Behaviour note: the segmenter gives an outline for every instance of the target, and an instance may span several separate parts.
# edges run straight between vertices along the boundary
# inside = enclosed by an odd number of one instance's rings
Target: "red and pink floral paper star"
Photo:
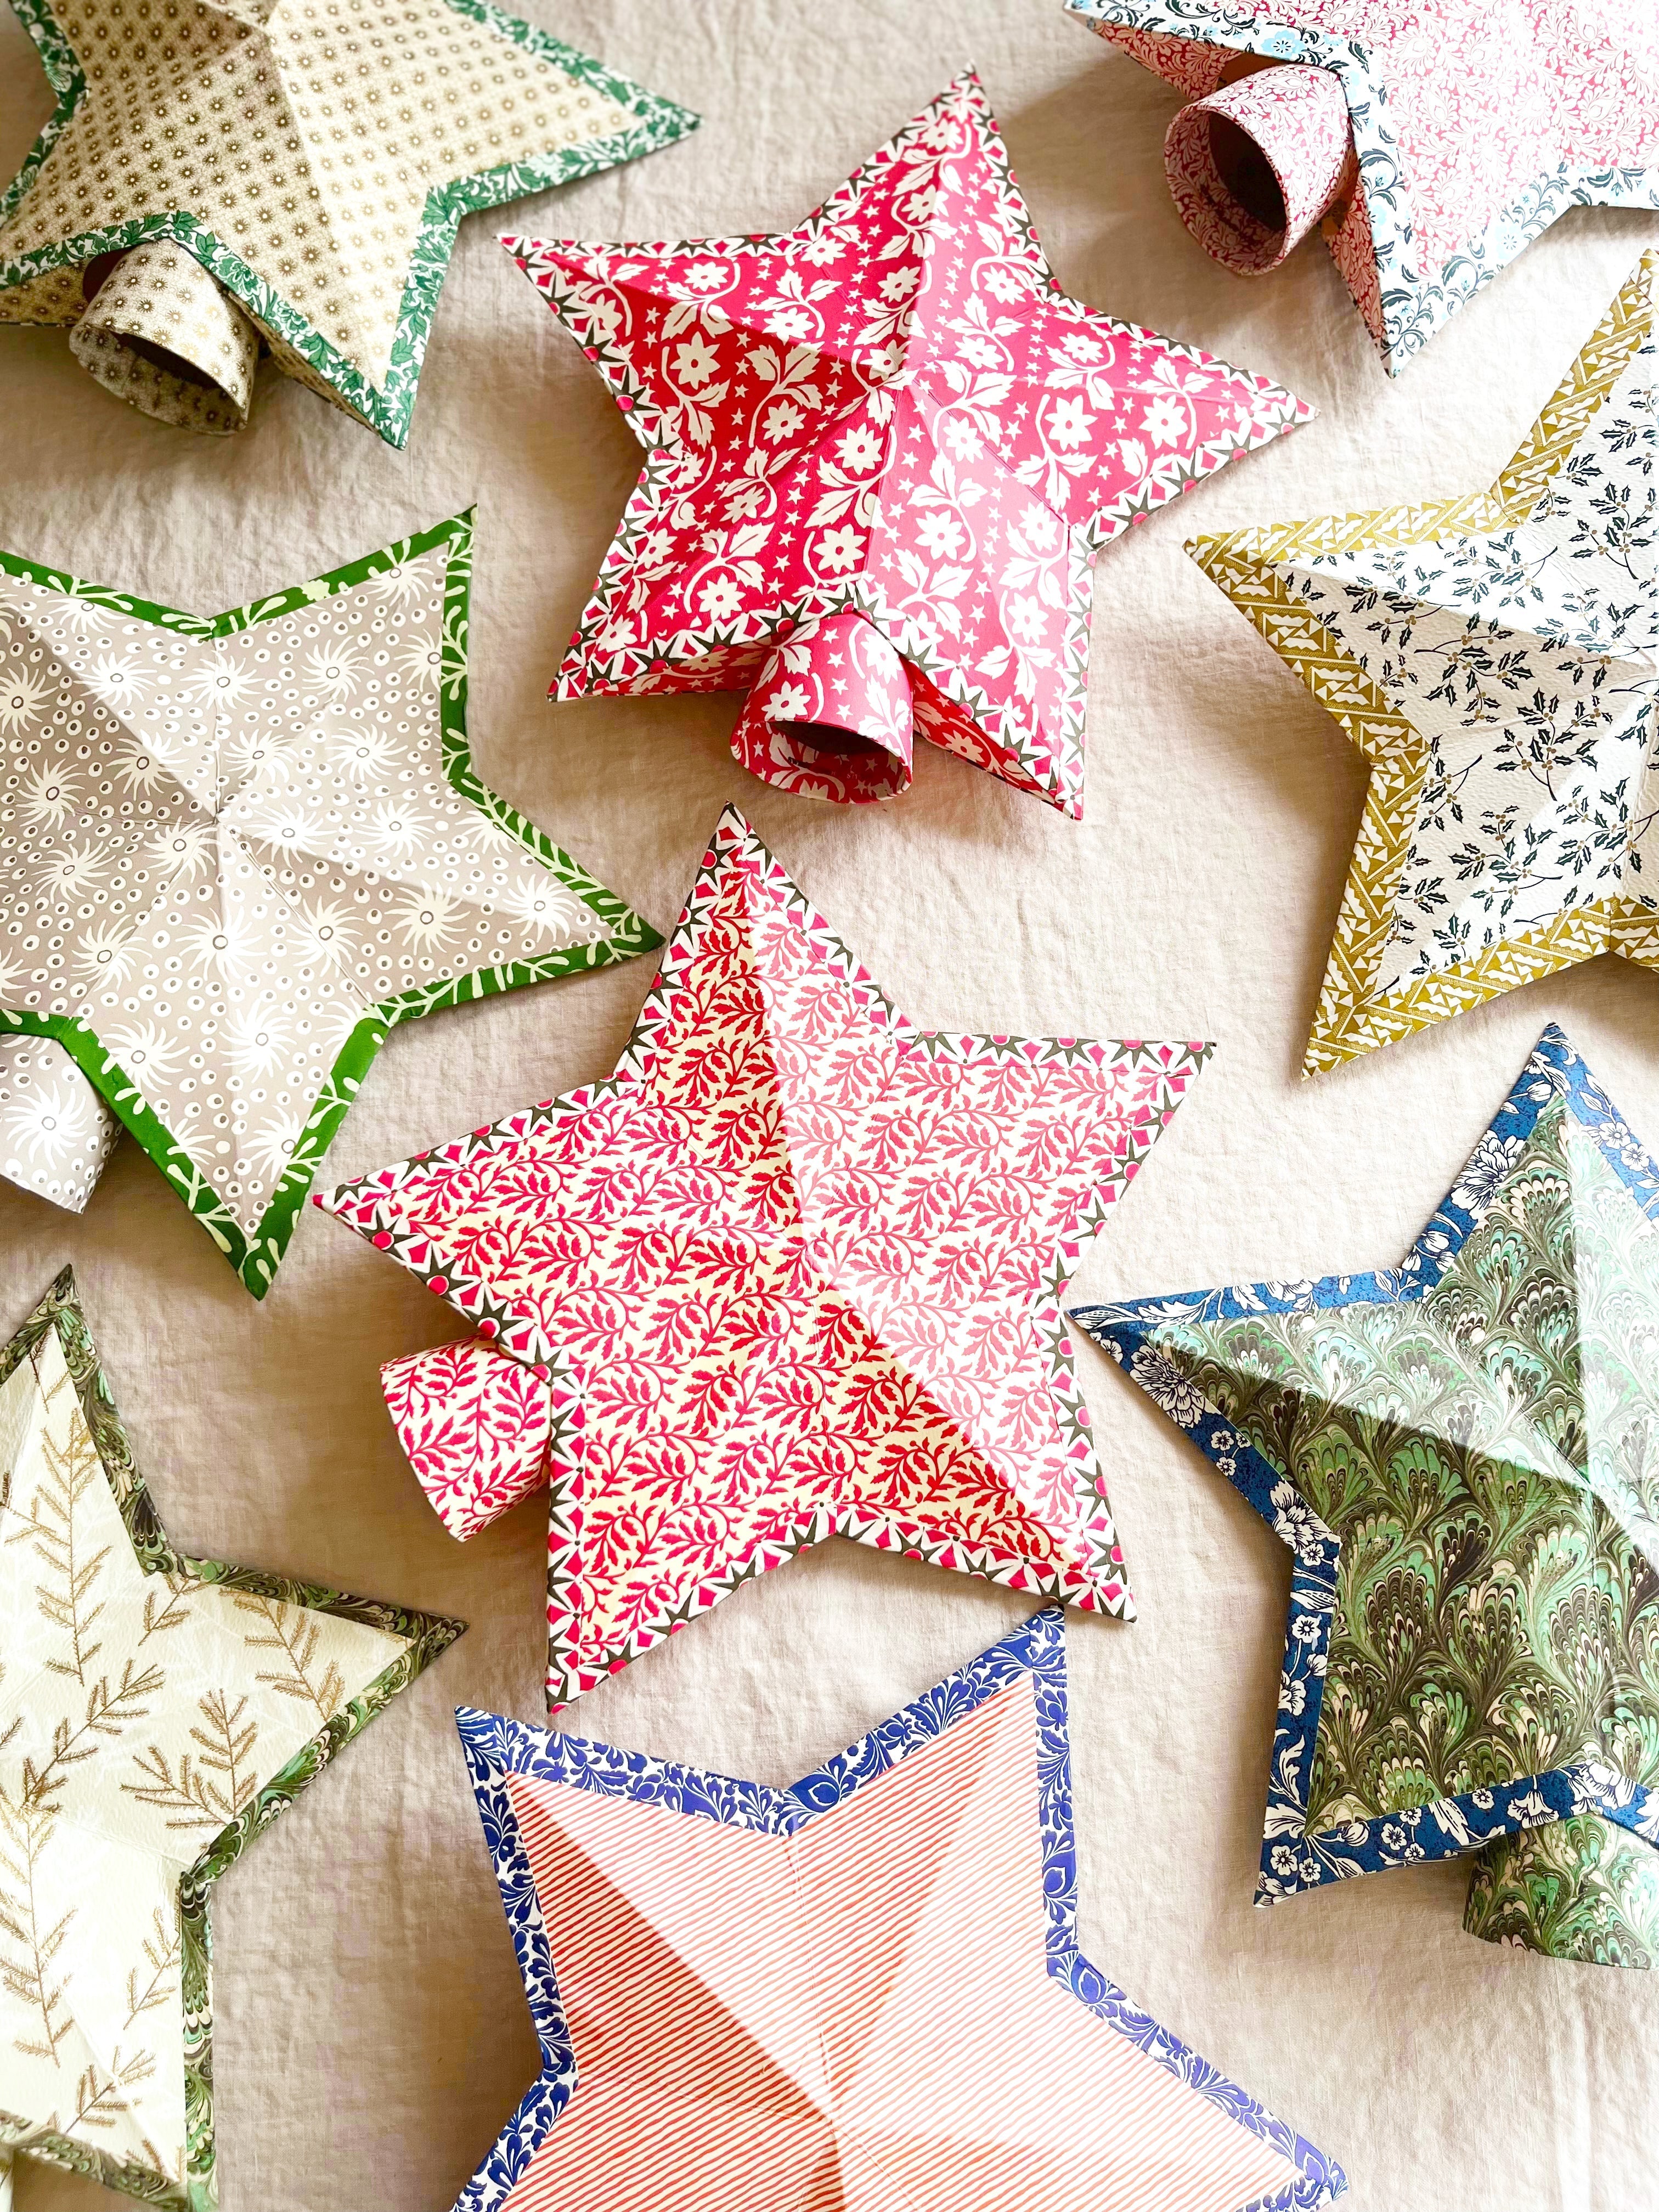
[[[613,1077],[318,1198],[473,1322],[475,1337],[388,1366],[387,1401],[417,1475],[452,1532],[465,1537],[544,1480],[550,1481],[550,1702],[574,1698],[757,1573],[834,1534],[1103,1611],[1133,1611],[1060,1304],[1085,1240],[1127,1186],[1208,1054],[1205,1045],[920,1034],[891,1006],[736,813],[723,816],[628,1050]]]
[[[797,228],[783,234],[651,246],[503,241],[612,389],[646,453],[645,466],[552,690],[556,698],[752,689],[732,740],[743,764],[779,787],[837,801],[884,799],[908,785],[915,732],[1079,817],[1092,562],[1101,545],[1243,451],[1265,443],[1311,412],[1283,388],[1068,300],[1050,273],[976,78],[960,78]]]

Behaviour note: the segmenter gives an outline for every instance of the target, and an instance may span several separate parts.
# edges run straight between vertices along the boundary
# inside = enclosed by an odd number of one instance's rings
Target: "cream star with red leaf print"
[[[917,1032],[885,999],[733,810],[725,814],[616,1076],[317,1197],[473,1322],[476,1339],[391,1364],[386,1393],[415,1470],[453,1533],[465,1536],[543,1479],[550,1480],[550,1702],[571,1698],[716,1602],[738,1582],[834,1534],[1103,1611],[1133,1612],[1060,1304],[1085,1242],[1127,1184],[1209,1053],[1206,1044],[969,1036]]]
[[[1079,817],[1092,562],[1102,545],[1242,451],[1265,443],[1311,412],[1285,389],[1067,299],[1050,273],[976,78],[956,82],[797,228],[784,234],[647,246],[502,240],[611,388],[647,454],[644,468],[552,690],[556,698],[755,689],[732,750],[750,770],[781,787],[838,801],[888,798],[909,783],[913,732]],[[833,617],[850,616],[874,634],[854,653]],[[895,684],[910,694],[896,729],[888,703]]]

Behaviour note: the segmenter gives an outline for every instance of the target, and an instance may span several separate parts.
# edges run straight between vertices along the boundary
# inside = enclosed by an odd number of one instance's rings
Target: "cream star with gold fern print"
[[[1647,256],[1621,290],[1519,451],[1489,491],[1460,501],[1249,530],[1195,542],[1188,550],[1366,754],[1373,766],[1364,811],[1304,1066],[1310,1074],[1370,1050],[1534,978],[1607,951],[1659,969],[1659,602],[1655,549],[1659,472],[1655,411],[1654,255]]]
[[[0,1358],[0,2165],[9,2146],[90,2175],[153,2203],[195,2209],[214,2202],[208,1914],[210,1886],[343,1745],[459,1633],[459,1625],[173,1552],[130,1456],[67,1273]]]

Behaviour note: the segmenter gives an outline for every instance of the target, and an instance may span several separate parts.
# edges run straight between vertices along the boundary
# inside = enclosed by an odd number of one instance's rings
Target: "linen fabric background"
[[[507,216],[463,226],[403,453],[264,366],[247,431],[228,440],[181,434],[112,401],[51,330],[0,332],[0,544],[161,602],[210,612],[301,580],[478,501],[470,691],[478,771],[661,928],[672,926],[722,802],[737,800],[830,922],[918,1024],[974,1030],[1215,1037],[1220,1048],[1093,1249],[1073,1302],[1395,1263],[1435,1207],[1551,1016],[1561,1021],[1641,1137],[1659,1145],[1659,992],[1651,975],[1605,957],[1306,1084],[1297,1075],[1365,783],[1359,755],[1181,549],[1189,533],[1471,490],[1493,477],[1659,224],[1650,215],[1577,210],[1556,225],[1391,383],[1317,240],[1257,283],[1222,272],[1188,239],[1168,198],[1160,148],[1177,96],[1042,0],[970,0],[928,14],[905,1],[516,0],[521,13],[705,116],[687,143],[512,210],[515,231],[557,237],[666,239],[792,225],[970,59],[978,64],[1051,264],[1070,293],[1287,383],[1320,419],[1227,470],[1099,559],[1083,825],[925,746],[908,794],[884,806],[830,809],[760,787],[727,754],[738,697],[549,704],[544,696],[638,468],[638,449],[599,380],[494,240]],[[545,1507],[537,1498],[465,1547],[447,1536],[399,1455],[377,1387],[381,1361],[461,1333],[455,1316],[340,1226],[307,1210],[273,1293],[258,1307],[130,1140],[79,1218],[0,1185],[1,1328],[12,1329],[71,1259],[97,1343],[168,1532],[180,1547],[465,1618],[471,1629],[259,1842],[217,1891],[216,2077],[223,2212],[444,2212],[536,2069],[536,2048],[450,1714],[459,1701],[540,1720]],[[1414,1869],[1256,1911],[1252,1904],[1290,1557],[1147,1401],[1085,1343],[1078,1353],[1141,1618],[1132,1626],[1073,1614],[1069,1638],[1085,1947],[1154,2014],[1347,2166],[1353,2212],[1649,2212],[1659,2114],[1659,1978],[1563,1965],[1476,1943],[1461,1931],[1464,1865]],[[642,1749],[786,1784],[1002,1634],[1030,1601],[836,1542],[760,1581],[567,1712],[563,1724]],[[322,1172],[337,1181],[610,1071],[649,982],[648,959],[432,1017],[392,1034]],[[0,169],[12,173],[52,106],[27,37],[0,19]],[[116,2199],[23,2159],[18,2212],[89,2212]]]

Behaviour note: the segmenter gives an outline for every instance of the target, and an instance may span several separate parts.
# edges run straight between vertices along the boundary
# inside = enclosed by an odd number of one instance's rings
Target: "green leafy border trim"
[[[212,2092],[210,1894],[212,1885],[342,1749],[465,1631],[463,1622],[353,1596],[261,1571],[178,1553],[170,1544],[131,1451],[77,1296],[72,1268],[65,1267],[40,1304],[0,1353],[0,1385],[55,1330],[81,1407],[138,1561],[146,1573],[176,1574],[349,1620],[406,1640],[405,1650],[331,1719],[206,1847],[180,1877],[177,1895],[180,1940],[187,2146],[184,2191],[164,2176],[62,2135],[33,2136],[19,2148],[147,2203],[179,2212],[211,2212],[217,2202]]]
[[[283,296],[197,218],[182,210],[137,218],[43,246],[16,260],[0,264],[0,294],[63,267],[164,235],[176,241],[241,304],[273,346],[290,350],[344,409],[397,447],[405,444],[431,325],[461,217],[631,161],[678,140],[697,127],[702,118],[677,102],[647,91],[580,51],[482,0],[447,0],[447,4],[636,115],[635,126],[545,156],[498,166],[430,189],[415,242],[384,386],[380,389]],[[10,0],[33,42],[59,104],[0,201],[0,230],[9,222],[80,103],[87,82],[71,45],[52,13],[51,0]]]
[[[434,1011],[641,955],[661,945],[659,933],[477,776],[465,732],[468,609],[474,510],[469,511],[345,564],[325,575],[214,617],[202,617],[94,586],[0,550],[0,572],[201,640],[223,637],[291,613],[449,544],[443,619],[440,708],[444,769],[450,785],[570,889],[608,926],[609,937],[418,987],[371,1008],[348,1037],[313,1108],[284,1173],[252,1236],[244,1231],[123,1068],[75,1015],[42,1015],[0,1008],[0,1030],[50,1036],[63,1047],[183,1198],[257,1299],[270,1289],[317,1169],[391,1027]]]

